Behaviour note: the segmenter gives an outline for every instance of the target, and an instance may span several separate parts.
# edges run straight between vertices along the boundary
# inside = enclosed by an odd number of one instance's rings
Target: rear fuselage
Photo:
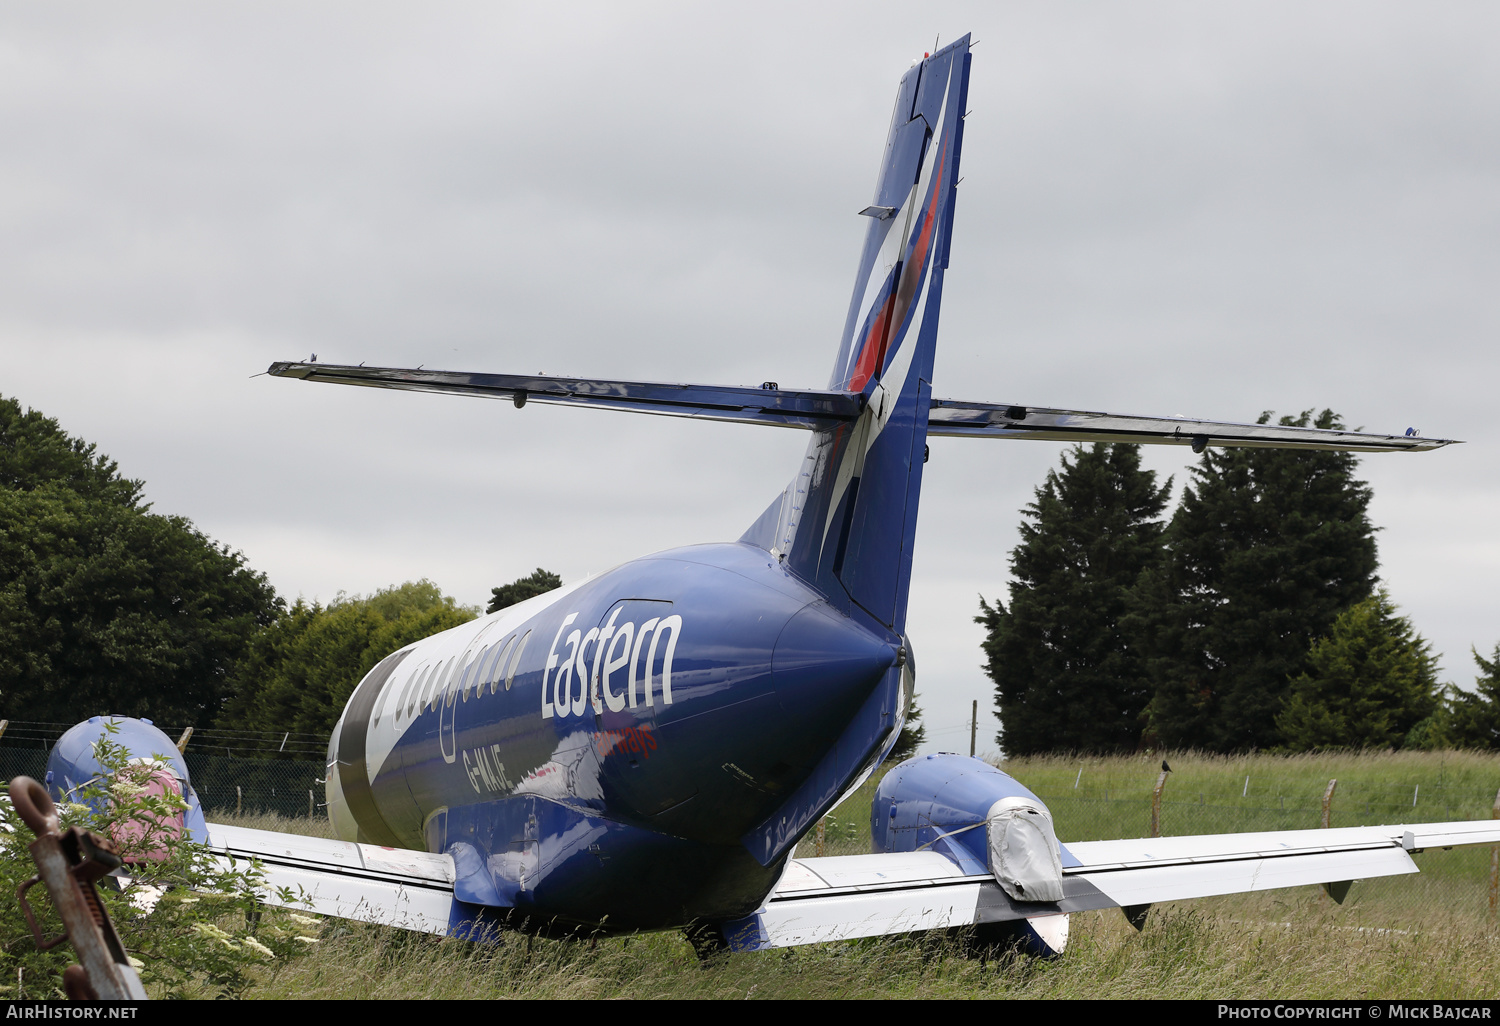
[[[968,36],[914,62],[900,81],[845,327],[829,384],[837,403],[795,413],[784,425],[812,430],[808,449],[791,482],[737,543],[675,548],[404,648],[378,665],[355,691],[330,744],[329,809],[341,837],[448,852],[455,865],[455,929],[503,909],[506,921],[635,929],[733,919],[753,911],[771,888],[793,844],[889,751],[902,724],[915,675],[904,634],[944,271],[947,265],[968,83]],[[715,415],[765,409],[751,397],[684,385],[590,382],[553,397],[611,402],[669,393]],[[415,372],[393,372],[387,383],[426,388]],[[459,384],[476,394],[499,394],[472,376]],[[524,406],[525,385],[497,385]]]
[[[451,853],[458,868],[460,899],[538,919],[639,929],[743,913],[755,907],[774,881],[788,845],[764,842],[788,802],[796,805],[845,739],[833,780],[814,790],[819,804],[843,791],[899,728],[903,706],[901,638],[839,612],[762,549],[737,543],[677,549],[642,559],[408,646],[379,664],[355,691],[330,743],[329,814],[342,838]],[[885,727],[858,740],[843,738],[862,707],[882,707]]]

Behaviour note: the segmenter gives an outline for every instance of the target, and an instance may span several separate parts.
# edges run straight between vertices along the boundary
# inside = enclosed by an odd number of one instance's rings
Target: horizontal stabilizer
[[[297,911],[381,924],[435,934],[447,934],[453,905],[454,864],[450,856],[438,854],[209,823],[209,846],[217,855],[238,861],[259,860],[266,872],[267,890],[260,897],[264,903]],[[283,900],[280,890],[290,890],[291,900]]]
[[[528,402],[604,408],[661,415],[690,417],[808,429],[856,419],[863,405],[859,395],[842,391],[781,389],[769,381],[761,387],[718,386],[674,383],[572,378],[302,363],[275,362],[266,373],[312,381],[507,399],[520,408]]]
[[[1371,452],[1422,451],[1453,444],[1455,440],[1424,438],[1411,429],[1406,434],[1390,435],[1268,424],[1228,423],[1187,418],[1135,416],[1076,410],[943,400],[933,400],[928,425],[928,436],[987,437],[1085,442],[1114,442],[1191,445],[1199,452],[1206,446],[1282,448]]]
[[[1064,845],[1063,899],[1056,902],[1022,902],[1009,897],[990,874],[965,873],[955,862],[933,850],[793,860],[757,914],[724,925],[725,937],[736,951],[1022,920],[1081,911],[1416,873],[1409,853],[1430,847],[1500,844],[1500,821],[1481,821],[1083,842]]]
[[[771,382],[755,387],[553,377],[304,363],[277,362],[270,366],[268,374],[312,381],[507,399],[519,407],[534,402],[809,429],[855,420],[864,407],[864,396],[848,390],[783,390]],[[1277,425],[1222,422],[1180,417],[1152,417],[1055,408],[933,399],[928,419],[927,436],[1006,438],[1082,442],[1094,441],[1188,445],[1200,451],[1205,447],[1252,447],[1371,452],[1426,451],[1456,443],[1450,439],[1424,438],[1413,429],[1399,435]]]

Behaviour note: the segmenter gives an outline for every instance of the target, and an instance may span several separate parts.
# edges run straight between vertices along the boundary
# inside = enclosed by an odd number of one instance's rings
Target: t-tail
[[[269,374],[305,380],[506,399],[519,409],[534,402],[810,430],[813,439],[793,481],[740,539],[770,552],[844,611],[904,637],[913,545],[928,437],[977,437],[1085,442],[1102,441],[1192,446],[1243,446],[1385,452],[1431,450],[1451,443],[1423,436],[1414,428],[1393,434],[1107,413],[1002,402],[933,399],[931,386],[942,293],[951,240],[970,68],[968,35],[913,64],[901,79],[873,201],[860,212],[869,220],[855,285],[829,386],[825,389],[783,389],[769,382],[759,387],[323,364],[313,361],[272,363]]]
[[[931,398],[931,385],[944,273],[948,263],[969,76],[968,35],[912,65],[900,82],[873,203],[860,212],[869,219],[857,277],[829,388],[858,396],[857,418],[816,428],[797,477],[742,539],[766,548],[850,613],[856,607],[900,635],[904,629]]]

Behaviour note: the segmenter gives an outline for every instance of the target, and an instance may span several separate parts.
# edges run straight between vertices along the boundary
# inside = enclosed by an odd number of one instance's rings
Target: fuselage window
[[[378,725],[381,720],[387,716],[394,718],[400,707],[398,696],[401,689],[398,677],[393,675],[387,681],[377,702],[376,713],[372,721],[372,726]]]
[[[432,703],[434,690],[442,676],[445,664],[441,660],[435,668],[434,672],[424,684],[422,695],[419,705],[419,710],[426,711],[432,707]]]
[[[462,698],[465,703],[468,701],[471,688],[477,682],[475,678],[477,677],[476,669],[482,662],[484,657],[487,653],[487,649],[483,649],[476,655],[471,656],[463,672],[460,683]]]
[[[457,678],[462,657],[462,652],[449,661],[447,668],[442,673],[440,682],[436,688],[432,702],[435,710],[440,708],[451,694]]]
[[[404,716],[409,719],[414,715],[421,692],[421,688],[434,669],[434,665],[428,665],[424,669],[413,675],[412,684],[407,695],[403,696],[405,704]]]
[[[503,675],[506,664],[506,658],[515,640],[515,634],[505,640],[503,645],[497,646],[498,652],[492,664],[487,668],[487,672],[481,677],[481,682],[488,682],[490,693],[494,694],[497,690],[499,682]]]
[[[475,681],[476,695],[483,693],[485,686],[492,684],[495,674],[495,666],[503,659],[504,651],[508,646],[511,639],[505,638],[495,644],[490,650],[477,668]]]
[[[528,630],[516,647],[515,655],[511,658],[507,672],[505,685],[506,691],[510,690],[524,650],[532,632]]]

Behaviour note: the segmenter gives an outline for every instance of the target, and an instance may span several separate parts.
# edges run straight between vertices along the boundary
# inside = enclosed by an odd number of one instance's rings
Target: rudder
[[[857,421],[815,431],[797,479],[745,536],[782,557],[790,568],[847,608],[846,600],[897,633],[903,631],[931,393],[930,387],[944,271],[948,256],[969,72],[968,35],[915,64],[901,79],[873,204],[862,212],[870,218],[851,304],[829,387],[857,393],[865,404]]]

